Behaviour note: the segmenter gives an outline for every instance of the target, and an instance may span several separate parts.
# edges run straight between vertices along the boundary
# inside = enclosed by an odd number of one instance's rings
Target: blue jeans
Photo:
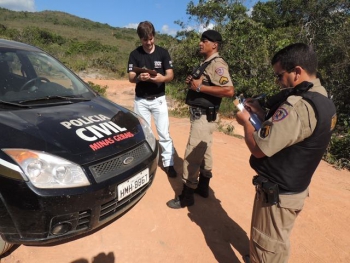
[[[134,106],[134,111],[145,119],[150,126],[151,124],[151,116],[153,116],[159,139],[159,143],[162,150],[161,158],[162,156],[163,167],[173,166],[174,164],[173,158],[174,150],[173,143],[169,133],[169,122],[167,102],[164,95],[152,100],[148,100],[139,97],[135,97]]]

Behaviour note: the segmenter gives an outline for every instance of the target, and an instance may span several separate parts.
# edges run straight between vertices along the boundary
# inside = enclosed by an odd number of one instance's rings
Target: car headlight
[[[80,166],[67,160],[47,153],[25,149],[1,149],[9,156],[20,166],[27,178],[23,178],[31,181],[30,182],[37,188],[69,188],[85,186],[90,184],[86,176]]]
[[[143,132],[145,136],[146,140],[150,146],[153,151],[155,150],[156,146],[156,140],[154,135],[152,131],[150,126],[148,124],[144,119],[144,118],[140,116],[135,113],[134,114],[138,119],[141,125]]]

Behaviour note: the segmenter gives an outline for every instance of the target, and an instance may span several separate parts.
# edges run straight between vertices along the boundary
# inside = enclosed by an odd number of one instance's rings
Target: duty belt
[[[300,192],[294,192],[286,190],[283,189],[276,184],[275,184],[271,182],[267,179],[264,177],[260,175],[256,175],[258,176],[254,176],[252,181],[253,185],[255,185],[257,189],[262,189],[262,185],[265,183],[270,185],[268,186],[277,185],[278,190],[278,194],[285,195],[292,195],[302,193]]]

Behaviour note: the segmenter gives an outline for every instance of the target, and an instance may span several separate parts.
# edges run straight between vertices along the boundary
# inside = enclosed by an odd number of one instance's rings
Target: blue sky
[[[181,29],[174,21],[179,20],[183,22],[188,22],[188,17],[186,14],[186,7],[190,0],[0,0],[0,7],[16,11],[22,11],[37,12],[46,10],[55,11],[60,11],[96,22],[105,23],[114,27],[121,27],[136,28],[139,22],[147,20],[154,24],[156,31],[166,34],[175,35],[176,31]],[[247,6],[252,6],[255,0],[247,0]],[[199,25],[192,25],[195,29],[200,30]],[[195,3],[199,1],[194,0]]]

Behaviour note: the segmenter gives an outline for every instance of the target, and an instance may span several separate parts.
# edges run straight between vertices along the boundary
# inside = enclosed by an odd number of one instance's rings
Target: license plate
[[[149,182],[149,169],[147,168],[139,173],[128,180],[122,183],[117,186],[118,196],[118,201],[119,201],[128,196]]]

